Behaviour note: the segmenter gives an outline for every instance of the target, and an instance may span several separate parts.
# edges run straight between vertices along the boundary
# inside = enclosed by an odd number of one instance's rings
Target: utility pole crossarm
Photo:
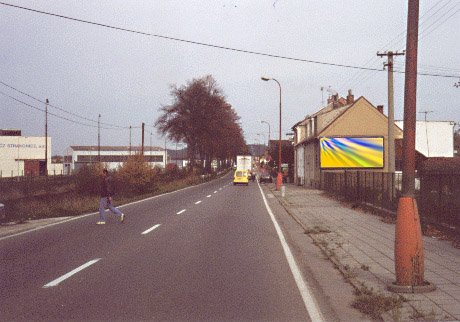
[[[393,61],[392,57],[395,56],[400,56],[405,55],[405,51],[401,52],[395,52],[390,51],[382,53],[378,52],[377,51],[377,56],[381,57],[388,56],[388,62],[384,63],[384,67],[389,66],[393,67]]]

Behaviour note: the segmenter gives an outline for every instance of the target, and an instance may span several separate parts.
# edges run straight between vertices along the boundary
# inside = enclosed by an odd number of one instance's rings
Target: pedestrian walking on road
[[[123,223],[125,216],[126,215],[112,205],[113,188],[112,181],[112,177],[109,176],[108,170],[104,169],[102,174],[101,191],[101,198],[99,210],[100,218],[97,224],[105,224],[105,208],[109,208],[112,213],[116,214],[120,217],[120,221]]]

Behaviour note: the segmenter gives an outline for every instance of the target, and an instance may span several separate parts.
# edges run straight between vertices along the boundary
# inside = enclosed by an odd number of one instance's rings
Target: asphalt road
[[[309,317],[305,304],[287,261],[280,241],[257,184],[250,182],[249,186],[233,186],[231,174],[222,178],[194,187],[119,208],[127,215],[122,225],[114,215],[108,215],[107,225],[96,225],[97,215],[84,217],[11,238],[0,240],[0,300],[0,321],[88,321],[308,321]]]

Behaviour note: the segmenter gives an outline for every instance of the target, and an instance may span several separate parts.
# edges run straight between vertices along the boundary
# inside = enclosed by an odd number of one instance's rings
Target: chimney
[[[384,106],[382,105],[378,105],[377,108],[378,111],[383,114],[383,112]]]
[[[338,100],[339,96],[338,94],[335,94],[331,96],[331,101],[333,105],[333,109],[334,108],[340,107],[338,106],[340,105]]]
[[[353,96],[352,91],[350,88],[348,91],[348,95],[346,99],[347,101],[348,106],[349,104],[353,104],[354,102],[354,94]]]

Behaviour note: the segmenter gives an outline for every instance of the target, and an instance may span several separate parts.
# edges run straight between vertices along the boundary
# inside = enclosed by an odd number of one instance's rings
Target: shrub
[[[89,195],[96,195],[100,193],[100,184],[102,172],[104,168],[104,164],[100,163],[96,163],[98,164],[85,165],[78,170],[75,176],[75,189],[77,193]]]
[[[154,180],[160,170],[151,166],[141,154],[136,154],[129,157],[118,169],[117,178],[119,182],[120,188],[124,193],[129,195],[138,194],[143,194],[153,192],[155,188],[154,184]]]

